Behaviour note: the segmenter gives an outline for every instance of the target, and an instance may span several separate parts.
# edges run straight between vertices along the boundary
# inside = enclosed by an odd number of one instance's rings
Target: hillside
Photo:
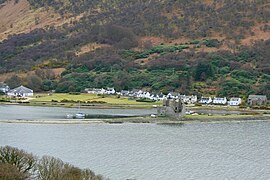
[[[176,90],[182,93],[213,94],[232,96],[240,95],[245,96],[250,93],[263,93],[269,95],[270,73],[269,53],[270,15],[270,3],[266,0],[243,0],[239,1],[227,0],[181,1],[165,0],[148,1],[122,0],[105,1],[61,0],[0,0],[0,9],[0,67],[1,79],[13,84],[22,82],[28,86],[35,85],[34,90],[48,90],[55,89],[60,92],[75,91],[80,91],[87,87],[100,87],[113,86],[119,89],[146,88],[150,90],[167,92]],[[33,73],[10,77],[6,74],[18,73],[22,74],[30,71]],[[60,77],[57,68],[65,68]]]

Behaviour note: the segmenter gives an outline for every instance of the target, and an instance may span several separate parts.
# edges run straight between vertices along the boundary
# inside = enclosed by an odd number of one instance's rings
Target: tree
[[[7,83],[11,89],[15,88],[21,85],[22,83],[22,79],[16,75],[12,75],[10,78],[5,81],[6,85]]]
[[[0,147],[0,180],[23,180],[27,179],[48,180],[91,180],[103,180],[104,178],[100,175],[95,175],[95,173],[89,169],[81,169],[72,165],[65,163],[60,159],[48,156],[44,156],[39,160],[34,156],[22,150],[8,146]]]
[[[17,168],[16,167],[16,166],[6,163],[0,163],[0,179],[7,180],[22,180],[26,179],[25,173],[24,175],[21,171],[20,173]]]
[[[42,79],[36,75],[29,75],[27,78],[27,86],[35,91],[41,91],[43,83],[42,84]]]
[[[210,63],[206,62],[199,62],[199,63],[196,68],[195,73],[195,80],[198,81],[204,81],[208,78],[213,76],[214,75],[214,71],[212,65]]]
[[[117,89],[115,90],[119,90],[128,89],[128,85],[130,77],[129,78],[129,74],[125,71],[120,71],[116,73],[113,79],[113,83],[115,88]]]
[[[43,156],[39,161],[37,166],[38,174],[38,178],[43,180],[57,179],[76,180],[101,180],[104,178],[103,177],[99,175],[95,175],[95,173],[89,169],[85,169],[83,170],[79,168],[73,166],[67,163],[65,163],[60,159],[48,156]]]
[[[36,71],[35,69],[35,74],[39,77],[44,80],[46,79],[51,80],[55,79],[55,74],[53,70],[49,69],[37,69]]]
[[[33,174],[34,174],[36,162],[36,157],[22,150],[8,146],[4,146],[6,147],[0,147],[0,163],[6,168],[11,167],[11,172],[18,174],[19,176],[22,174],[27,177],[29,177]],[[16,170],[12,169],[16,167]],[[5,164],[9,164],[10,165],[5,165]]]

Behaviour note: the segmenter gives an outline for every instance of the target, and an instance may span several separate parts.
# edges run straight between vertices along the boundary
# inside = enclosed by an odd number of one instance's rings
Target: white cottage
[[[188,96],[184,95],[181,95],[181,98],[184,103],[191,104],[195,104],[197,101],[197,96],[195,95]]]
[[[130,92],[127,90],[121,90],[120,95],[123,96],[129,96]]]
[[[11,90],[7,93],[8,96],[21,97],[28,97],[33,96],[33,90],[32,90],[28,88],[23,86],[20,86],[16,88]]]
[[[106,90],[106,94],[111,95],[115,94],[116,92],[114,88],[107,88]]]
[[[228,104],[227,103],[227,98],[225,97],[223,98],[219,97],[215,97],[213,100],[213,104],[222,105]]]
[[[93,88],[88,88],[90,89],[85,89],[86,92],[90,94],[105,94],[106,90],[102,88],[103,89]]]
[[[231,100],[227,103],[231,106],[239,106],[241,103],[241,98],[236,98],[234,97],[229,99]]]
[[[178,99],[180,95],[179,94],[179,93],[174,92],[170,92],[169,94],[168,92],[167,99]]]
[[[200,101],[199,102],[199,103],[204,104],[208,104],[212,103],[212,98],[210,97],[202,97]]]

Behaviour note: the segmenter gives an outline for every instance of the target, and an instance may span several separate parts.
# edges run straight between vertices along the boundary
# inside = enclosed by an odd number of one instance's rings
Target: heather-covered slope
[[[29,30],[17,31],[4,29],[4,32],[10,36],[0,43],[0,73],[33,71],[27,75],[16,77],[7,77],[6,81],[14,84],[22,82],[29,85],[35,85],[36,90],[46,90],[55,89],[60,92],[69,91],[80,91],[87,87],[100,87],[113,86],[119,89],[146,88],[155,91],[161,91],[165,92],[176,90],[184,93],[215,94],[231,96],[241,95],[245,96],[250,93],[261,93],[269,95],[270,73],[269,53],[270,15],[270,6],[267,0],[255,1],[246,0],[240,1],[227,0],[181,1],[164,0],[154,1],[116,0],[112,1],[49,0],[20,0],[14,3],[14,7],[23,2],[31,9],[31,14],[39,12],[51,14],[49,23],[36,14],[35,25]],[[65,68],[66,70],[59,76],[54,75],[55,68]],[[1,5],[1,9],[12,8],[10,0]],[[17,22],[22,15],[15,15],[11,13],[13,21]],[[0,14],[0,23],[4,22],[4,14]],[[5,28],[10,25],[6,23]]]

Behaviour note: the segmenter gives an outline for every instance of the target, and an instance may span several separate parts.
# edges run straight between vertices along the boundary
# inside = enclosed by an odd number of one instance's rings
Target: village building
[[[195,104],[198,100],[196,95],[186,96],[187,95],[182,95],[180,96],[183,102],[187,104]]]
[[[227,104],[227,98],[225,97],[223,98],[219,97],[215,97],[213,100],[213,104],[219,105],[223,105]]]
[[[167,98],[170,99],[178,99],[180,96],[180,94],[175,92],[170,92],[169,94],[168,92]]]
[[[240,99],[242,98],[238,98],[234,97],[232,99],[231,97],[228,103],[230,106],[239,106],[240,105],[242,100]]]
[[[267,97],[264,95],[249,95],[248,98],[248,105],[251,106],[260,106],[267,105]]]
[[[151,100],[160,101],[165,99],[167,97],[161,93],[159,94],[151,94],[150,98]]]
[[[6,94],[10,89],[8,85],[2,82],[0,82],[0,92],[5,93]]]
[[[95,88],[88,88],[84,90],[86,91],[86,92],[90,94],[105,94],[106,90],[102,88],[101,89]]]
[[[161,101],[162,99],[162,101],[167,97],[163,94],[161,93],[157,95],[158,100]]]
[[[132,97],[136,98],[137,97],[143,92],[142,90],[134,89],[131,91],[130,90],[129,96]]]
[[[138,94],[137,97],[140,98],[145,98],[150,99],[151,97],[151,96],[150,92],[142,92]]]
[[[20,86],[16,88],[9,91],[8,91],[7,95],[13,97],[28,97],[33,96],[33,90],[23,86]]]
[[[108,88],[105,90],[105,94],[111,95],[116,94],[116,92],[114,88]]]
[[[121,90],[120,95],[123,96],[129,96],[130,92],[127,90]]]
[[[202,97],[200,101],[199,102],[199,103],[204,104],[208,104],[212,103],[212,98],[210,97]]]

